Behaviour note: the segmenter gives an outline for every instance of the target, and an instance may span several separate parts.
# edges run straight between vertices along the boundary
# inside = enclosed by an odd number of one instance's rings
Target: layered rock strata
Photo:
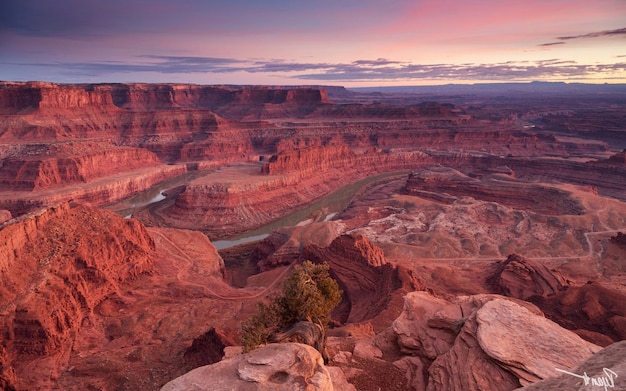
[[[151,270],[154,256],[154,242],[142,225],[135,220],[125,220],[112,213],[81,207],[70,209],[66,204],[11,223],[5,223],[0,232],[7,240],[1,248],[4,253],[0,270],[0,305],[3,315],[0,319],[0,329],[6,337],[4,347],[11,361],[4,365],[14,368],[18,382],[14,386],[19,389],[35,386],[52,386],[59,376],[60,367],[66,363],[81,327],[92,322],[95,308],[108,296],[119,291],[121,284]]]
[[[507,259],[499,264],[496,270],[489,280],[493,285],[497,292],[507,296],[525,300],[535,296],[545,298],[561,292],[569,285],[564,277],[563,277],[556,271],[551,271],[544,265],[538,262],[527,259],[516,254],[510,254]]]
[[[333,383],[329,373],[325,367],[321,355],[315,349],[307,345],[295,343],[283,343],[279,344],[271,344],[253,351],[247,354],[234,357],[209,366],[200,367],[162,386],[161,391],[204,390],[218,391],[225,390],[244,390],[274,391],[302,389],[306,390],[333,391]]]
[[[393,324],[394,333],[398,336],[398,342],[402,351],[421,356],[427,367],[427,377],[414,381],[426,385],[426,390],[451,390],[490,389],[511,390],[559,374],[554,368],[570,368],[582,362],[600,350],[598,346],[588,343],[573,333],[544,318],[536,307],[520,301],[513,302],[498,296],[482,295],[458,298],[451,303],[437,299],[424,292],[416,292],[406,295],[404,312]],[[424,373],[416,373],[419,378]]]
[[[263,175],[257,171],[238,171],[236,178],[222,179],[218,182],[203,178],[190,183],[177,197],[174,203],[152,212],[167,224],[177,227],[199,229],[208,233],[210,237],[227,237],[268,223],[297,210],[305,205],[318,199],[343,185],[375,174],[405,170],[420,164],[427,156],[418,152],[394,153],[380,153],[372,152],[356,155],[343,146],[330,146],[286,153],[287,157],[279,158],[266,164],[263,169],[267,173],[278,171],[283,174]],[[284,169],[286,161],[290,162],[291,169]],[[279,167],[274,169],[274,163]]]
[[[410,273],[406,270],[388,263],[381,249],[362,236],[340,235],[329,246],[324,248],[314,245],[306,245],[302,251],[302,258],[318,263],[325,262],[329,263],[331,276],[337,281],[344,292],[344,299],[335,311],[335,318],[343,323],[358,323],[373,319],[387,308],[400,289],[413,290],[420,286],[415,278],[410,278]]]
[[[585,210],[579,202],[571,197],[571,194],[556,188],[538,184],[524,182],[497,175],[484,177],[480,179],[469,177],[451,168],[439,166],[435,166],[418,172],[414,172],[409,175],[404,191],[408,194],[445,201],[467,196],[480,200],[500,203],[512,208],[526,210],[547,215],[571,214],[573,215],[582,214]]]
[[[105,142],[70,142],[66,143],[24,145],[11,156],[3,159],[0,174],[0,190],[11,190],[34,191],[69,185],[76,183],[87,183],[99,178],[116,173],[128,172],[142,168],[154,167],[162,164],[156,155],[144,149],[125,147],[117,147]]]
[[[537,382],[523,388],[526,391],[548,391],[571,390],[583,390],[593,387],[609,389],[617,389],[621,388],[624,381],[622,374],[626,372],[626,341],[621,341],[610,345],[601,350],[579,365],[574,368],[558,368],[567,372],[554,377]]]

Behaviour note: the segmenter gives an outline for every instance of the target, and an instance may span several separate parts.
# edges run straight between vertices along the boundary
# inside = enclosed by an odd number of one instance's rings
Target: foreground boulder
[[[601,348],[584,340],[576,334],[543,317],[542,313],[532,304],[509,299],[496,295],[482,295],[458,297],[451,302],[436,298],[426,292],[411,292],[405,298],[405,308],[403,313],[394,323],[392,328],[397,337],[397,341],[401,352],[419,358],[427,370],[414,371],[408,383],[422,385],[416,389],[439,390],[478,390],[487,389],[512,390],[518,387],[559,375],[555,368],[572,368],[591,356]]]
[[[161,388],[161,391],[197,391],[208,390],[212,391],[229,390],[268,390],[275,391],[290,390],[333,391],[332,381],[329,373],[325,367],[320,353],[310,346],[297,343],[280,343],[265,346],[243,355],[236,356],[208,366],[201,367],[191,371],[184,375],[171,381]]]
[[[558,368],[568,372],[556,377],[537,382],[523,389],[531,391],[582,390],[594,388],[601,390],[602,388],[609,389],[624,389],[626,386],[626,380],[622,377],[626,372],[626,341],[621,341],[610,345],[595,354],[574,369],[564,368]]]

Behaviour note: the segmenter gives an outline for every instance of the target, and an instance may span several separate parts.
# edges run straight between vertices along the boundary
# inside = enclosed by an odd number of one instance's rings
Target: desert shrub
[[[309,261],[304,261],[301,265],[297,265],[294,271],[284,282],[282,295],[272,298],[270,304],[257,303],[257,312],[252,318],[242,324],[242,332],[241,341],[244,352],[248,352],[260,345],[268,343],[272,334],[290,327],[299,321],[305,320],[319,324],[326,329],[330,320],[330,314],[340,301],[343,294],[335,280],[330,277],[328,264],[315,264]]]

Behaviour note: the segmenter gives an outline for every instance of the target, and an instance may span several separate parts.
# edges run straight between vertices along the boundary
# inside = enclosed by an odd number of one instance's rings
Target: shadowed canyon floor
[[[0,82],[0,363],[0,389],[136,390],[185,389],[189,384],[214,391],[218,377],[225,389],[253,387],[264,389],[307,384],[314,389],[421,390],[514,389],[528,384],[559,381],[557,368],[568,370],[606,356],[607,368],[623,368],[623,362],[613,360],[626,338],[626,244],[626,165],[625,92],[615,88],[598,95],[562,86],[546,87],[539,100],[534,94],[480,90],[451,94],[350,91],[337,87],[250,87],[131,84],[73,85]],[[295,264],[305,259],[327,263],[344,293],[327,334],[328,364],[314,350],[294,344],[274,344],[244,356],[237,354],[240,325],[256,311],[256,304],[277,292]],[[253,229],[273,223],[318,201],[320,205],[286,226],[272,228],[265,238],[218,251],[211,241],[239,235],[257,237]],[[339,207],[325,203],[327,195],[366,178]]]

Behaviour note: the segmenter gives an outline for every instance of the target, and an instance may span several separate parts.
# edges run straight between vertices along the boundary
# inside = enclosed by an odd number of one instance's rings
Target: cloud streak
[[[564,42],[560,41],[558,42],[552,42],[541,44],[540,44],[537,46],[544,47],[555,46],[559,45],[563,45],[566,43]]]
[[[589,38],[597,38],[617,36],[626,36],[626,28],[619,28],[621,29],[607,30],[578,35],[570,36],[565,36],[557,37],[557,39],[562,40],[586,39]]]
[[[325,63],[293,62],[281,60],[244,60],[229,58],[146,55],[136,57],[139,61],[132,63],[106,62],[74,62],[39,64],[22,64],[20,65],[43,67],[89,76],[108,74],[133,73],[188,74],[207,73],[219,74],[240,72],[273,74],[288,79],[331,82],[392,81],[483,80],[512,81],[518,80],[523,81],[547,78],[575,78],[610,72],[622,72],[626,70],[626,63],[606,64],[579,64],[575,62],[555,59],[532,62],[528,61],[516,62],[512,61],[493,64],[470,63],[466,64],[417,64],[380,58],[375,60],[359,60],[347,63]]]

